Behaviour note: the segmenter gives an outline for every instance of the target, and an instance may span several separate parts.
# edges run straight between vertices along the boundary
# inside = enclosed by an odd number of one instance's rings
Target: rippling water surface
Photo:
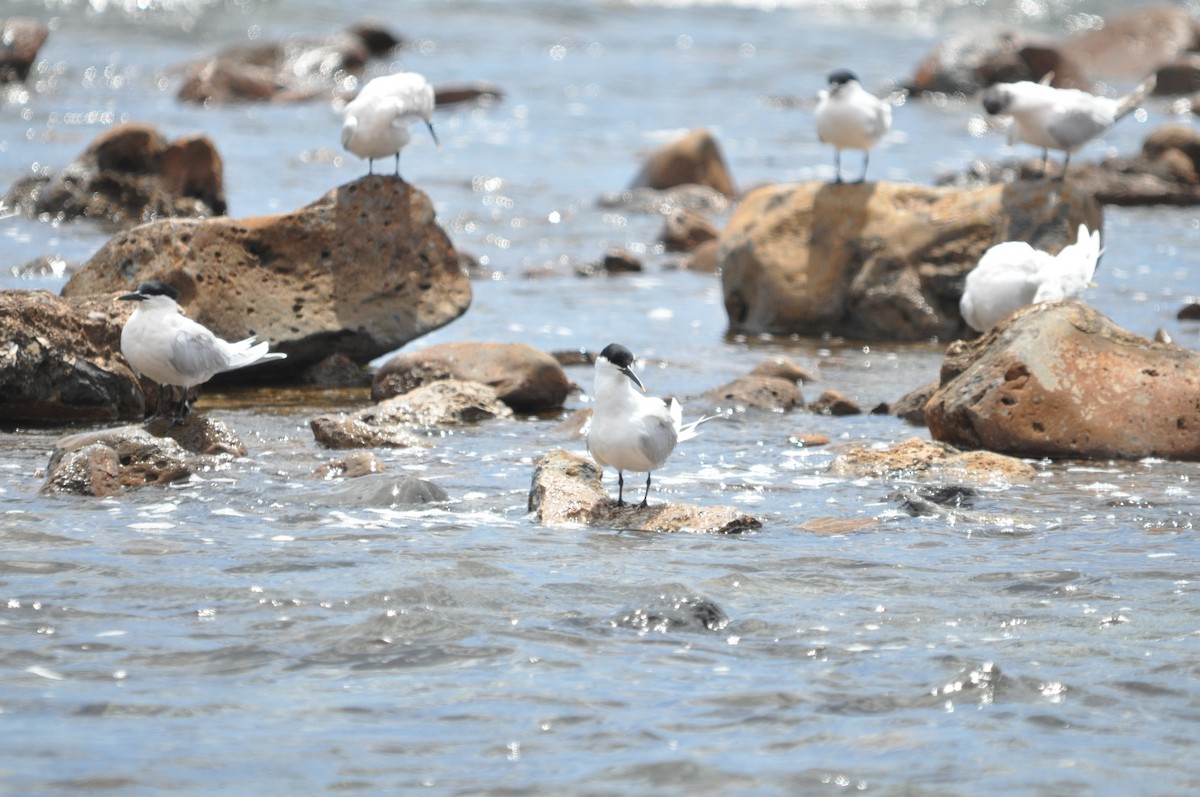
[[[57,429],[8,428],[0,439],[0,725],[0,791],[12,794],[748,794],[1188,794],[1200,789],[1194,751],[1200,726],[1195,466],[1163,462],[1040,463],[1030,484],[984,486],[973,502],[935,517],[910,517],[891,494],[915,484],[830,477],[825,467],[843,447],[928,436],[892,417],[744,414],[706,425],[656,476],[652,499],[733,504],[764,519],[761,532],[727,538],[537,527],[525,511],[533,460],[554,447],[583,448],[548,419],[503,420],[453,432],[423,452],[378,452],[391,473],[411,472],[447,488],[449,504],[415,510],[345,504],[310,472],[335,454],[316,448],[307,420],[367,400],[358,394],[207,394],[199,404],[241,434],[251,453],[181,484],[100,501],[37,495]],[[224,156],[230,213],[238,217],[293,209],[364,172],[338,149],[339,116],[325,104],[200,109],[175,103],[179,63],[254,35],[323,34],[374,14],[413,40],[395,61],[441,82],[492,80],[507,92],[501,103],[438,111],[439,149],[421,137],[404,153],[405,176],[431,194],[456,245],[480,258],[495,278],[478,280],[470,312],[412,347],[448,340],[520,340],[548,350],[626,343],[649,363],[642,376],[653,392],[695,396],[778,354],[804,364],[865,407],[894,399],[937,374],[943,346],[728,339],[717,279],[674,270],[656,245],[662,218],[599,207],[597,197],[626,187],[646,152],[693,126],[715,131],[738,185],[831,177],[832,160],[812,134],[811,101],[830,67],[851,66],[874,91],[904,77],[933,43],[960,26],[1014,21],[1052,31],[1121,4],[798,3],[362,3],[352,17],[340,3],[9,3],[3,12],[57,20],[29,89],[0,107],[0,183],[68,162],[112,120],[151,121],[171,136],[205,132]],[[1161,327],[1193,347],[1198,327],[1174,320],[1177,309],[1200,291],[1194,266],[1200,218],[1192,209],[1107,210],[1102,271],[1088,300],[1123,326],[1148,336]],[[1002,135],[971,135],[974,103],[906,104],[871,166],[874,178],[927,183],[977,157],[1008,157]],[[0,220],[0,287],[59,289],[64,278],[18,276],[8,269],[45,254],[80,263],[108,238],[94,225]],[[649,270],[632,278],[580,280],[573,272],[615,245],[643,255]],[[1079,156],[1131,151],[1170,111],[1155,103]],[[802,450],[787,440],[798,431],[829,435],[831,446]],[[587,391],[591,372],[569,371]]]

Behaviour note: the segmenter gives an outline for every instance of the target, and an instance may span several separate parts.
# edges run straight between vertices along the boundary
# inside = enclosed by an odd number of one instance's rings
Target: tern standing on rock
[[[395,155],[395,176],[399,177],[400,152],[411,140],[409,125],[419,121],[425,122],[435,143],[439,143],[432,124],[435,95],[432,87],[422,75],[411,71],[373,78],[364,86],[356,98],[346,105],[341,136],[342,145],[348,151],[369,161],[369,174],[373,174],[373,159]]]
[[[835,147],[836,184],[842,182],[840,161],[841,149],[861,149],[864,154],[862,174],[857,182],[865,181],[870,150],[890,128],[892,119],[891,107],[889,103],[876,97],[863,89],[854,73],[841,68],[828,75],[829,89],[820,91],[815,113],[819,140]]]
[[[164,415],[166,385],[183,387],[183,395],[173,416],[174,425],[182,424],[190,410],[188,395],[190,388],[202,384],[218,373],[248,366],[259,362],[285,358],[287,354],[268,351],[268,342],[255,343],[254,336],[232,344],[220,339],[204,326],[182,315],[177,303],[178,293],[173,287],[156,280],[142,283],[135,292],[120,296],[119,300],[137,302],[135,309],[123,327],[121,335],[121,351],[134,370],[159,384],[159,400],[153,420]]]
[[[651,471],[661,468],[678,442],[695,436],[697,425],[711,419],[706,417],[686,425],[682,424],[681,407],[673,398],[669,404],[662,399],[643,395],[645,388],[631,367],[635,359],[629,349],[619,344],[614,343],[605,347],[595,362],[594,406],[588,429],[587,442],[589,453],[603,467],[617,468],[619,489],[617,505],[623,507],[623,474],[625,470],[647,473],[646,492],[640,505],[646,508],[651,479]]]

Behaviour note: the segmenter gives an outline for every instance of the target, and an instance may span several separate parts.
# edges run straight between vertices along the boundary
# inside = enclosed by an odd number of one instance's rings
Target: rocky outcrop
[[[516,411],[532,413],[560,409],[572,386],[561,366],[554,357],[524,343],[454,342],[435,345],[412,353],[401,353],[387,360],[375,375],[372,388],[372,398],[377,401],[405,393],[435,381],[453,379],[483,383],[494,389],[500,400]]]
[[[42,291],[0,290],[0,419],[53,424],[84,421],[140,420],[145,412],[140,382],[119,353],[119,340],[126,310],[110,299],[64,299]]]
[[[558,448],[543,457],[535,465],[529,497],[529,509],[541,523],[548,525],[579,524],[631,530],[673,532],[739,533],[760,528],[762,522],[729,506],[700,507],[680,504],[651,504],[643,509],[633,503],[619,508],[603,487],[600,470],[592,461]]]
[[[77,159],[57,174],[35,175],[19,180],[4,197],[4,203],[33,219],[46,213],[57,221],[86,218],[126,227],[162,218],[199,218],[223,215],[226,211],[222,161],[213,143],[205,136],[182,137],[172,142],[150,125],[132,123],[113,126],[100,135]]]
[[[26,80],[35,61],[39,50],[49,35],[49,29],[45,24],[32,19],[13,17],[0,20],[0,85],[11,83],[21,83]]]
[[[978,340],[952,343],[943,362],[940,388],[926,404],[925,419],[933,438],[964,448],[976,448],[1029,457],[1128,459],[1154,457],[1195,461],[1200,459],[1200,355],[1169,344],[1158,343],[1127,332],[1091,308],[1077,302],[1037,304],[1016,312]]]
[[[1011,28],[973,28],[954,34],[938,44],[916,67],[912,78],[906,82],[906,88],[916,96],[926,92],[972,94],[997,82],[1040,81],[1052,73],[1051,86],[1091,90],[1092,85],[1084,70],[1063,50],[1058,42],[1044,35]]]
[[[688,184],[706,186],[730,197],[735,196],[736,191],[718,144],[710,132],[702,129],[696,129],[662,147],[649,155],[632,183],[631,188],[648,188],[661,191]]]
[[[1007,240],[1023,240],[1042,250],[1056,251],[1074,239],[1079,224],[1101,229],[1101,206],[1071,183],[1041,181],[970,189],[934,188],[905,184],[829,184],[816,182],[761,187],[746,196],[721,235],[720,254],[724,300],[731,332],[746,334],[840,335],[857,339],[908,340],[951,339],[968,331],[957,309],[965,276],[988,247]]]
[[[1033,479],[1037,471],[1032,465],[1012,457],[985,451],[962,451],[944,443],[921,440],[915,438],[889,447],[856,447],[840,454],[829,464],[828,473],[849,478],[870,478],[894,480],[930,479],[979,484],[1020,482]]]
[[[289,356],[248,373],[259,379],[289,377],[336,353],[363,364],[459,317],[471,303],[471,285],[444,230],[437,223],[431,201],[421,190],[391,176],[368,176],[334,189],[308,206],[286,214],[243,219],[173,220],[147,224],[119,234],[102,247],[65,285],[63,295],[73,297],[128,291],[148,278],[164,280],[179,291],[184,312],[228,341],[256,335]],[[228,378],[248,379],[247,372],[234,371]]]

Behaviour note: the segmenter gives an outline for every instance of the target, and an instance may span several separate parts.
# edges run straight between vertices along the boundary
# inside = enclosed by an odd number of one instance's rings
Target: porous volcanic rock
[[[70,435],[57,441],[47,469],[47,478],[42,488],[42,493],[80,495],[102,497],[120,493],[129,488],[166,484],[190,477],[200,460],[189,452],[174,438],[157,436],[141,426],[125,426]]]
[[[310,205],[290,213],[244,219],[170,220],[145,225],[120,233],[103,246],[64,286],[62,295],[72,297],[128,291],[144,280],[161,279],[179,290],[183,312],[229,341],[256,335],[288,358],[220,375],[217,380],[274,379],[299,374],[309,366],[339,352],[361,365],[457,318],[468,308],[473,291],[446,232],[437,224],[432,203],[422,190],[391,176],[367,176],[334,189]]]
[[[493,388],[501,401],[517,412],[538,412],[560,409],[572,386],[561,366],[553,356],[523,343],[465,342],[452,342],[435,345],[412,353],[400,353],[387,360],[374,376],[371,398],[378,401],[408,392],[422,385],[445,379],[457,379],[483,383]]]
[[[735,196],[736,192],[717,141],[709,130],[695,129],[650,154],[632,183],[631,188],[648,188],[661,191],[684,185],[695,185],[706,186],[730,197]]]
[[[856,447],[841,453],[831,462],[828,469],[831,474],[851,478],[868,478],[909,480],[916,479],[946,480],[979,484],[1006,483],[1031,480],[1036,474],[1036,469],[1028,463],[1013,457],[986,451],[962,451],[948,444],[914,438],[888,447]]]
[[[958,308],[965,276],[988,247],[1007,240],[1022,240],[1051,253],[1074,241],[1079,223],[1100,230],[1102,210],[1093,198],[1069,182],[1040,181],[962,189],[886,183],[836,184],[814,182],[763,187],[748,193],[721,235],[720,254],[724,300],[731,332],[749,334],[811,335],[834,334],[858,339],[907,340],[951,339],[968,332]]]
[[[975,341],[952,343],[943,362],[940,387],[925,406],[925,420],[933,438],[964,448],[977,448],[1028,457],[1131,459],[1151,456],[1192,461],[1200,459],[1200,354],[1131,334],[1088,306],[1073,301],[1037,304],[1017,312]]]
[[[732,534],[761,528],[761,521],[728,506],[699,507],[681,504],[651,502],[647,508],[640,508],[634,502],[620,508],[607,493],[602,483],[600,469],[592,461],[558,448],[543,457],[535,464],[529,498],[529,510],[535,513],[538,521],[547,525],[578,524],[634,530],[670,532],[699,532]]]
[[[213,143],[203,135],[183,137],[171,142],[150,124],[129,123],[114,126],[101,133],[77,159],[57,174],[39,174],[20,179],[4,197],[4,202],[32,218],[45,214],[60,220],[87,218],[125,227],[165,218],[204,218],[226,213],[222,161]]]
[[[119,340],[126,310],[110,299],[64,299],[44,291],[0,290],[0,419],[53,424],[83,421],[141,420],[145,407],[139,380],[119,353]]]

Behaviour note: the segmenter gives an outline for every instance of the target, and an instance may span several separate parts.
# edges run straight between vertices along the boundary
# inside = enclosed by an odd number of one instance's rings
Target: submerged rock
[[[535,465],[528,505],[539,522],[548,525],[575,523],[632,530],[674,532],[678,531],[733,534],[760,528],[762,522],[729,506],[700,507],[680,504],[652,504],[643,509],[634,504],[621,507],[607,494],[602,483],[600,469],[590,460],[560,449],[543,456]]]
[[[968,332],[958,310],[965,275],[989,246],[1008,240],[1023,240],[1040,249],[1055,251],[1074,240],[1079,223],[1100,230],[1102,210],[1092,197],[1069,183],[1041,182],[967,189],[933,188],[907,184],[843,184],[811,183],[769,186],[750,192],[732,216],[719,241],[724,300],[731,332],[748,334],[813,335],[832,334],[872,340],[923,340],[955,337]]]
[[[684,185],[697,185],[709,187],[730,198],[737,193],[716,140],[708,130],[696,129],[656,150],[646,160],[632,184],[632,188],[648,188],[661,191]]]
[[[1194,461],[1200,458],[1200,354],[1169,344],[1158,343],[1128,332],[1094,310],[1076,301],[1034,305],[1017,312],[975,341],[952,343],[943,362],[940,387],[925,406],[925,418],[933,438],[961,447],[986,449],[1026,457],[1113,458],[1132,459],[1151,456]]]
[[[571,383],[556,358],[524,343],[454,342],[435,345],[412,353],[400,353],[387,360],[376,373],[372,387],[372,398],[378,401],[408,392],[418,387],[440,380],[453,379],[483,383],[494,389],[499,399],[517,412],[541,412],[561,408],[571,388]]]
[[[326,491],[305,496],[305,500],[312,503],[350,507],[389,507],[415,505],[447,501],[449,497],[445,490],[435,483],[410,475],[395,476],[379,473],[375,473],[355,478]]]
[[[965,452],[945,443],[920,440],[915,438],[889,447],[855,447],[838,455],[827,469],[831,474],[852,478],[908,479],[921,478],[949,479],[958,482],[985,483],[1007,483],[1032,479],[1036,473],[1034,466],[1015,458],[990,452],[976,451]]]
[[[150,125],[131,123],[113,126],[104,132],[73,162],[57,174],[40,174],[17,181],[2,201],[32,219],[45,214],[60,220],[87,218],[127,227],[163,218],[199,218],[223,215],[226,211],[222,161],[213,143],[205,136],[182,137],[172,142]]]
[[[126,489],[154,484],[161,485],[188,478],[194,470],[185,448],[173,439],[156,436],[140,426],[127,426],[72,435],[57,440],[47,470],[47,478],[42,488],[43,493],[65,494],[104,497],[121,493]]]
[[[308,206],[287,214],[243,219],[173,220],[147,224],[119,234],[102,247],[65,285],[62,295],[71,297],[124,292],[149,279],[160,279],[178,290],[185,313],[229,341],[257,335],[288,355],[287,359],[218,376],[222,381],[291,377],[332,355],[339,354],[363,364],[457,318],[468,309],[473,291],[447,235],[437,223],[431,201],[419,188],[389,176],[368,176],[334,189]]]
[[[341,477],[349,479],[382,472],[386,469],[384,463],[371,452],[357,451],[323,464],[313,471],[313,477],[323,480],[329,480]]]
[[[795,381],[775,376],[749,375],[737,378],[726,384],[706,392],[703,397],[718,410],[727,410],[744,411],[748,409],[762,410],[772,412],[787,412],[803,405],[803,396]]]

